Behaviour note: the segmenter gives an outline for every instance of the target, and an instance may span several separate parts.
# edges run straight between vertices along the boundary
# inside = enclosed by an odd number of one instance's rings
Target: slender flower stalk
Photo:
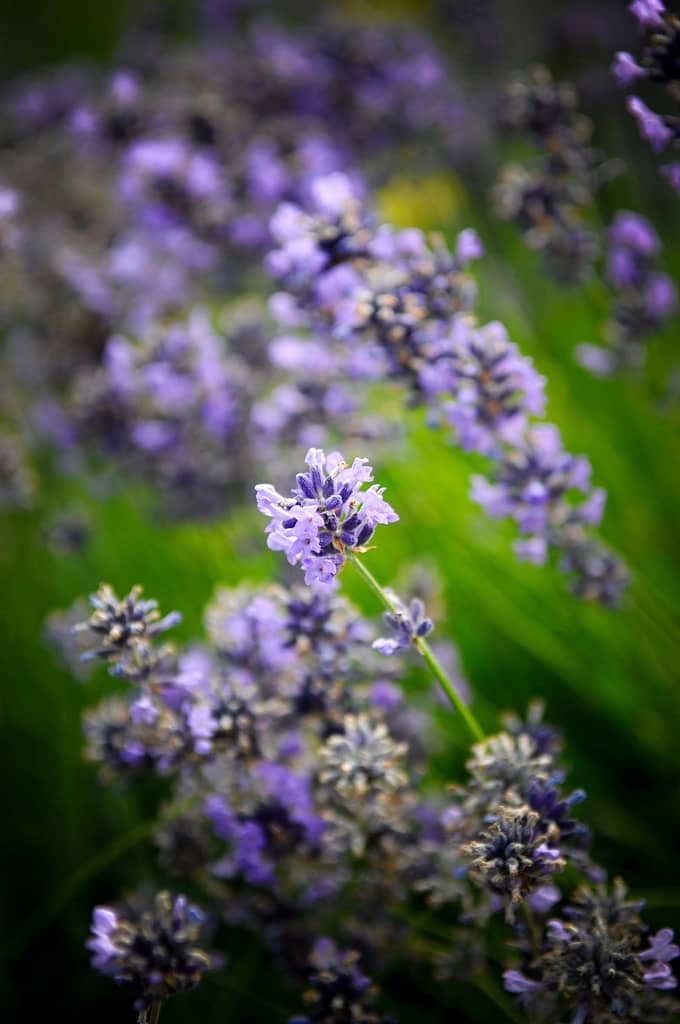
[[[426,662],[430,670],[442,687],[454,709],[459,712],[472,736],[477,740],[483,740],[484,734],[474,715],[462,700],[452,683],[443,667],[435,655],[426,639],[415,635],[412,639],[412,644]],[[348,559],[365,582],[389,612],[397,614],[399,609],[395,602],[357,555],[351,554]]]
[[[269,483],[256,485],[258,511],[272,520],[267,528],[269,548],[284,551],[290,565],[299,563],[305,574],[305,584],[323,587],[331,586],[349,560],[396,621],[403,618],[404,610],[397,598],[380,585],[358,556],[367,550],[377,525],[395,522],[400,517],[383,498],[384,489],[375,484],[364,490],[364,484],[373,480],[373,471],[365,458],[356,458],[350,467],[339,452],[325,454],[322,450],[311,448],[305,458],[310,472],[298,474],[290,497],[281,496]],[[481,740],[484,734],[474,717],[465,705],[423,635],[433,627],[429,620],[423,620],[424,629],[411,631],[410,641],[423,658],[476,740]]]

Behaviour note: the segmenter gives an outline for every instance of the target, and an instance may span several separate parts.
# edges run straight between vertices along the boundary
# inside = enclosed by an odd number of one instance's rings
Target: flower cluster
[[[326,587],[312,590],[243,585],[235,590],[220,589],[205,612],[208,640],[170,653],[143,676],[123,672],[133,693],[110,697],[85,716],[89,758],[101,762],[104,782],[156,772],[167,776],[171,792],[159,815],[156,837],[162,868],[185,884],[204,890],[214,913],[237,927],[253,928],[288,972],[310,973],[306,1014],[293,1020],[333,1024],[348,1019],[388,1024],[375,1008],[373,988],[357,967],[358,949],[376,966],[404,955],[419,968],[435,967],[439,975],[471,980],[497,956],[497,934],[490,921],[501,912],[512,932],[513,958],[504,979],[538,1020],[558,1021],[565,1006],[605,1022],[622,1006],[641,1019],[666,1020],[674,979],[668,964],[677,951],[666,928],[644,949],[637,903],[615,915],[600,884],[604,873],[589,858],[589,830],[572,815],[584,793],[564,790],[560,736],[542,721],[542,707],[532,706],[525,721],[508,715],[503,731],[473,745],[465,779],[447,795],[423,785],[424,758],[437,739],[428,717],[406,705],[398,685],[406,671],[399,658],[372,660],[370,626],[348,602]],[[163,891],[152,900],[96,909],[91,943],[95,966],[129,989],[141,1013],[176,992],[191,988],[218,958],[207,952],[199,931],[204,915]],[[102,586],[87,630],[93,651],[119,677],[125,653],[155,641],[173,620],[159,618],[155,602],[142,601],[137,587],[122,601]],[[450,941],[423,944],[403,908],[424,899],[430,908],[446,908]],[[562,879],[575,873],[588,885],[560,910]],[[418,604],[408,610],[413,622],[426,622]],[[619,956],[616,977],[605,965]],[[529,907],[532,927],[518,908]]]
[[[516,905],[523,902],[526,897],[548,883],[553,872],[563,869],[565,864],[559,850],[550,845],[552,832],[541,827],[541,814],[524,808],[500,808],[496,817],[480,837],[463,848],[463,852],[471,858],[470,877],[507,902],[507,919],[512,922]]]
[[[628,211],[620,211],[607,231],[606,273],[609,284],[616,294],[610,319],[605,327],[606,348],[582,344],[576,351],[579,361],[593,372],[606,375],[623,366],[636,367],[644,363],[644,341],[661,328],[676,309],[677,301],[676,287],[668,275],[656,268],[661,249],[661,243],[653,227],[645,217]]]
[[[309,472],[296,474],[297,486],[288,498],[282,496],[269,484],[256,485],[258,511],[272,520],[267,528],[269,548],[284,551],[291,566],[299,563],[305,575],[305,584],[328,584],[333,580],[353,551],[360,552],[366,548],[378,525],[396,522],[399,517],[383,497],[384,489],[375,484],[364,490],[363,485],[373,479],[373,472],[365,458],[357,458],[349,466],[338,451],[327,455],[320,449],[310,448],[305,459]]]
[[[131,32],[119,52],[120,66],[99,71],[76,66],[6,84],[1,93],[3,176],[0,186],[0,249],[4,379],[12,393],[10,433],[24,432],[29,445],[56,449],[61,469],[92,472],[92,456],[118,460],[126,470],[159,490],[162,507],[183,517],[220,514],[256,461],[278,458],[288,445],[324,445],[328,439],[327,420],[345,418],[344,437],[377,439],[385,432],[378,414],[365,416],[359,394],[339,373],[300,371],[294,386],[281,386],[277,356],[269,356],[262,341],[234,329],[235,311],[229,307],[223,330],[207,323],[203,309],[222,310],[240,294],[261,288],[261,253],[271,242],[269,219],[280,201],[307,202],[314,179],[343,167],[358,183],[357,158],[377,184],[391,173],[395,148],[413,166],[424,152],[449,154],[451,136],[467,114],[448,66],[428,39],[404,25],[373,27],[321,16],[293,29],[245,10],[240,32],[214,34],[211,19],[197,19],[198,39],[180,47],[169,32],[153,45],[145,30]],[[258,333],[266,332],[266,319],[259,316]],[[180,421],[178,376],[183,378]]]
[[[514,543],[518,558],[540,565],[545,562],[550,544],[563,552],[562,569],[573,576],[574,587],[581,590],[581,595],[615,607],[628,581],[625,569],[602,548],[584,541],[584,528],[600,523],[606,497],[603,489],[593,488],[590,481],[591,467],[585,456],[575,457],[564,450],[559,431],[550,424],[537,424],[530,429],[518,447],[509,451],[496,465],[491,479],[476,474],[472,481],[472,496],[491,517],[511,517],[517,524],[522,537]]]
[[[522,1003],[537,1021],[552,1021],[567,1012],[573,1020],[591,1021],[601,1024],[618,1020],[667,1020],[673,1011],[672,1001],[663,994],[678,986],[668,962],[680,954],[680,949],[672,943],[673,933],[664,928],[651,938],[649,948],[641,948],[647,930],[638,915],[643,903],[626,900],[626,886],[617,878],[611,890],[603,885],[592,888],[584,886],[575,893],[571,904],[563,908],[562,917],[548,920],[540,953],[532,959],[531,967],[524,972],[516,969],[505,971],[504,979],[507,991],[518,994]]]
[[[588,460],[565,453],[557,428],[534,420],[544,413],[544,380],[497,322],[478,327],[469,314],[475,290],[463,268],[482,253],[474,232],[463,231],[452,254],[438,238],[430,246],[421,232],[376,225],[347,177],[336,173],[315,182],[310,210],[285,203],[273,217],[272,232],[280,245],[269,256],[269,267],[287,290],[274,294],[270,308],[286,325],[311,332],[310,352],[324,339],[344,344],[347,373],[369,380],[388,373],[408,386],[410,400],[427,405],[430,423],[450,425],[461,448],[478,452],[492,460],[492,482],[475,476],[472,496],[493,516],[511,516],[525,535],[515,546],[520,557],[542,565],[552,548],[561,554],[561,566],[572,575],[574,589],[583,596],[615,605],[628,580],[624,567],[589,531],[600,522],[605,492],[590,485]],[[267,488],[259,490],[260,511],[276,517],[269,530],[272,545],[290,551],[293,562],[304,558],[304,544],[316,544],[321,523],[310,518],[282,528],[284,508]],[[324,552],[332,542],[329,527],[323,527]],[[606,581],[602,580],[602,566],[607,564]],[[320,566],[317,554],[308,564]],[[580,503],[574,500],[579,491],[584,495]]]
[[[601,275],[614,293],[611,316],[603,325],[605,345],[579,344],[574,354],[581,364],[595,374],[606,376],[623,367],[640,367],[644,361],[644,342],[661,328],[676,308],[676,289],[670,278],[655,267],[662,246],[652,226],[642,215],[623,210],[618,212],[609,228],[601,236],[591,227],[584,226],[583,216],[593,204],[597,189],[619,168],[615,161],[605,161],[591,145],[592,124],[578,111],[576,90],[564,83],[554,83],[546,68],[535,68],[530,76],[513,79],[508,88],[506,122],[540,147],[541,157],[534,168],[511,164],[502,169],[495,191],[499,216],[516,221],[528,244],[542,252],[549,273],[564,285],[582,282],[596,270],[601,249],[605,249]]]
[[[134,997],[134,1006],[140,1012],[138,1020],[147,1021],[147,1011],[154,1005],[173,995],[191,990],[199,984],[205,972],[218,966],[220,958],[203,948],[202,932],[206,921],[204,912],[182,896],[175,896],[167,891],[160,891],[151,899],[141,895],[121,906],[99,906],[94,909],[92,928],[93,935],[87,945],[94,954],[92,964],[96,969],[111,977]]]
[[[304,997],[309,1011],[304,1015],[290,1018],[288,1024],[343,1024],[347,1021],[356,1021],[362,1024],[396,1024],[395,1018],[381,1014],[373,1007],[377,992],[370,980],[362,974],[358,966],[359,952],[338,950],[334,942],[326,937],[316,941],[309,957],[309,988]]]
[[[677,103],[680,68],[677,55],[680,42],[680,21],[676,15],[667,9],[663,0],[634,0],[629,5],[629,9],[645,39],[638,60],[630,53],[622,50],[616,53],[612,67],[617,83],[624,89],[647,82],[662,87],[671,101]],[[652,110],[638,95],[628,95],[626,106],[637,122],[640,133],[656,154],[662,152],[670,143],[676,148],[680,143],[676,114],[660,114]],[[662,167],[663,172],[674,189],[680,193],[680,163],[672,162]]]
[[[529,75],[513,79],[507,89],[505,120],[514,131],[527,136],[540,152],[532,168],[511,163],[502,169],[495,190],[496,207],[500,217],[516,222],[530,247],[540,250],[549,274],[565,284],[581,283],[590,276],[599,250],[597,235],[584,223],[583,212],[591,203],[596,192],[616,168],[591,146],[592,126],[590,120],[578,111],[578,95],[570,85],[554,83],[549,71],[543,67],[536,67]]]
[[[254,341],[249,358],[257,351],[257,335],[263,325],[255,321],[234,327],[227,338],[213,327],[206,309],[194,308],[186,318],[150,325],[134,339],[120,334],[110,338],[105,346],[102,368],[78,377],[70,405],[79,440],[89,435],[99,440],[107,457],[115,459],[151,483],[165,499],[165,514],[198,516],[215,514],[225,504],[225,496],[237,490],[244,472],[243,450],[249,448],[249,404],[254,368],[239,351]]]
[[[136,585],[123,599],[119,599],[109,584],[102,584],[98,590],[89,597],[94,610],[88,619],[74,627],[75,632],[86,631],[92,635],[93,648],[82,655],[83,659],[100,658],[106,661],[117,675],[136,680],[140,678],[139,666],[143,666],[146,675],[158,666],[161,654],[154,644],[155,639],[181,621],[181,615],[175,611],[161,618],[156,600],[140,600],[142,588]]]
[[[386,594],[392,605],[393,610],[386,612],[383,617],[391,632],[392,636],[386,638],[382,637],[375,640],[372,646],[381,653],[388,656],[417,644],[419,640],[429,635],[434,628],[434,622],[425,614],[425,605],[420,598],[414,597],[408,605],[401,601],[397,594],[386,588]]]

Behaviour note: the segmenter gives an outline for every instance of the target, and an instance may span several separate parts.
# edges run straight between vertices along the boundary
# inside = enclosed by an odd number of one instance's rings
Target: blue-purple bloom
[[[386,591],[392,603],[395,610],[384,613],[384,621],[390,628],[392,635],[388,637],[380,637],[373,641],[372,647],[384,655],[392,655],[401,650],[408,649],[430,634],[434,628],[432,620],[426,615],[424,603],[417,597],[413,598],[408,605],[404,604],[393,591]]]
[[[610,318],[605,327],[606,347],[585,344],[577,347],[576,356],[579,362],[595,374],[607,375],[624,366],[638,368],[643,364],[645,356],[644,344],[650,336],[662,328],[677,307],[677,289],[669,276],[658,269],[657,262],[662,249],[660,240],[652,224],[642,215],[628,211],[620,211],[606,233],[607,239],[606,273],[609,283],[616,293]]]
[[[646,71],[636,63],[631,54],[624,51],[620,51],[615,54],[612,70],[616,78],[619,85],[626,88],[632,84],[637,80],[646,76]]]
[[[92,633],[92,650],[82,655],[84,661],[97,657],[107,661],[115,667],[124,662],[125,655],[141,645],[151,642],[181,621],[180,612],[172,612],[162,618],[158,609],[158,602],[154,600],[140,600],[143,588],[137,584],[124,598],[119,599],[109,584],[102,584],[96,592],[90,595],[90,602],[94,609],[88,620],[74,627],[75,631]]]
[[[377,991],[369,979],[360,972],[358,965],[360,954],[356,951],[340,950],[330,938],[321,938],[316,941],[309,956],[309,990],[304,994],[308,1009],[306,1014],[289,1018],[288,1024],[337,1024],[354,1021],[364,1024],[397,1024],[395,1018],[381,1014],[374,1007]]]
[[[507,920],[512,922],[518,905],[546,884],[554,873],[563,870],[566,863],[555,843],[561,835],[554,825],[545,826],[538,813],[523,807],[517,809],[501,807],[486,830],[464,848],[463,852],[470,860],[470,876],[474,882],[502,898]]]
[[[426,406],[431,424],[451,423],[460,447],[480,452],[494,461],[492,472],[503,474],[504,466],[525,461],[525,452],[542,437],[549,448],[548,438],[559,437],[556,428],[533,422],[544,410],[544,382],[528,359],[522,356],[498,323],[478,328],[470,315],[475,289],[465,271],[465,262],[480,255],[481,247],[473,235],[462,233],[452,255],[438,237],[429,241],[417,230],[396,231],[389,225],[377,226],[362,204],[355,184],[346,176],[336,174],[318,182],[309,209],[284,203],[276,215],[271,229],[280,246],[272,251],[269,266],[287,291],[276,293],[270,309],[295,331],[296,366],[299,362],[298,332],[305,328],[312,333],[309,352],[327,355],[340,340],[344,347],[344,372],[353,378],[376,380],[388,374],[408,386],[410,399]],[[475,483],[475,494],[490,514],[516,517],[524,536],[515,547],[519,556],[540,565],[553,547],[562,553],[562,563],[576,578],[582,569],[587,577],[573,588],[597,600],[605,590],[593,584],[588,568],[590,554],[599,543],[586,532],[600,521],[605,493],[592,489],[583,476],[585,461],[566,454],[557,442],[564,465],[573,464],[575,476],[559,493],[579,488],[588,495],[578,512],[566,501],[548,517],[544,506],[556,497],[537,482],[521,498],[524,509],[516,509],[516,502],[497,501],[498,492]],[[306,524],[293,517],[290,527],[281,529],[285,509],[275,494],[260,488],[260,508],[273,518],[270,544],[284,546],[294,562],[305,558],[304,548],[316,544],[320,526],[309,509]],[[308,564],[330,579],[330,564],[310,557]],[[618,592],[624,588],[625,572],[620,570]],[[605,598],[609,603],[615,590],[610,587]],[[611,555],[601,546],[602,561]],[[285,334],[287,350],[292,342]]]
[[[191,990],[199,984],[204,973],[218,965],[220,959],[204,949],[201,934],[204,930],[206,919],[204,912],[185,898],[161,890],[151,900],[139,895],[124,905],[98,906],[93,911],[92,938],[86,943],[94,955],[92,962],[96,969],[111,977],[134,997],[134,1006],[140,1013],[140,1020],[146,1021],[146,1013],[152,1005],[179,993]]]
[[[383,497],[384,489],[375,484],[364,490],[363,485],[373,479],[373,472],[365,458],[356,458],[350,467],[337,451],[327,455],[320,449],[310,448],[305,457],[309,472],[297,474],[297,487],[291,491],[291,498],[282,497],[270,484],[259,484],[256,488],[258,510],[272,520],[267,529],[269,548],[284,551],[291,566],[299,563],[305,574],[305,583],[330,584],[344,565],[349,552],[365,550],[378,525],[396,522],[399,517]]]
[[[645,962],[649,961],[650,965],[645,971],[643,979],[647,985],[660,990],[668,990],[676,988],[678,983],[668,963],[680,955],[680,948],[673,942],[674,934],[670,928],[664,928],[651,937],[649,948],[638,954],[638,959]]]
[[[528,955],[526,972],[513,969],[504,972],[504,983],[507,990],[518,995],[525,1008],[541,1020],[564,1019],[565,1012],[575,1022],[619,1020],[662,1021],[669,1020],[674,1006],[665,994],[678,985],[668,964],[680,951],[672,941],[674,932],[665,928],[652,937],[649,948],[640,952],[639,948],[646,929],[639,916],[642,903],[626,900],[626,888],[618,878],[610,891],[602,885],[594,890],[582,885],[563,912],[563,917],[548,920],[540,952]]]
[[[503,444],[517,444],[521,440],[530,415],[543,416],[545,404],[544,390],[545,380],[535,370],[530,359],[521,356],[516,346],[509,339],[505,329],[500,323],[492,323],[476,328],[462,322],[456,324],[450,340],[444,338],[434,359],[421,373],[421,383],[426,393],[438,395],[444,418],[455,430],[461,448],[489,455],[499,451]]]
[[[666,9],[663,0],[633,0],[629,5],[629,10],[642,28],[654,28],[663,24],[663,15]]]
[[[653,150],[658,153],[663,150],[673,136],[672,131],[661,116],[655,113],[637,96],[630,96],[627,100],[627,105],[630,112],[635,117],[642,135],[650,144]]]

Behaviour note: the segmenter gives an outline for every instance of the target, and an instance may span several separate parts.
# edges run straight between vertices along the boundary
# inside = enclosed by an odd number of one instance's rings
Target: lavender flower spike
[[[304,572],[306,584],[329,585],[346,562],[347,552],[364,550],[372,538],[377,525],[396,522],[399,517],[382,496],[385,489],[374,484],[364,491],[363,485],[373,479],[373,471],[365,458],[356,458],[350,467],[339,452],[325,454],[322,449],[310,448],[305,458],[309,471],[297,475],[297,486],[288,498],[281,495],[268,483],[255,486],[258,510],[272,520],[266,530],[270,549],[284,551],[291,566],[299,563]]]
[[[92,937],[86,945],[94,954],[92,964],[99,971],[110,976],[133,996],[135,1009],[139,1011],[139,1021],[146,1021],[148,1009],[173,995],[198,986],[204,972],[219,965],[219,958],[203,948],[202,943],[205,915],[201,909],[189,903],[184,896],[175,896],[166,890],[158,893],[151,899],[136,895],[124,906],[98,906],[93,911]]]
[[[394,606],[394,611],[388,611],[383,616],[393,635],[389,637],[379,637],[373,642],[372,647],[387,656],[394,654],[401,650],[410,648],[417,640],[425,637],[431,633],[434,627],[432,620],[426,615],[424,603],[418,598],[413,598],[407,607],[392,590],[385,589]]]
[[[356,555],[365,552],[377,525],[396,522],[400,518],[382,496],[385,489],[374,484],[364,491],[363,485],[373,479],[373,471],[365,458],[358,458],[349,466],[338,451],[326,455],[321,449],[309,448],[305,459],[310,472],[296,474],[297,486],[288,498],[280,495],[271,484],[255,485],[258,511],[272,520],[266,529],[270,549],[284,551],[290,565],[301,564],[307,585],[329,586],[350,558],[361,576],[390,614],[398,621],[404,617],[402,603],[380,584]],[[417,606],[411,610],[415,617],[409,639],[419,652],[476,739],[483,739],[482,730],[424,639],[432,625]]]

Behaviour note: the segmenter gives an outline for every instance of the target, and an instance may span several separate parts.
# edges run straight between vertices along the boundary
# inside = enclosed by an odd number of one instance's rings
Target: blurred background
[[[487,250],[477,274],[481,320],[502,319],[511,336],[548,379],[549,417],[561,427],[568,450],[587,453],[609,497],[602,534],[630,565],[634,581],[621,609],[612,611],[578,601],[565,590],[557,571],[519,564],[511,553],[511,528],[483,517],[467,497],[472,458],[448,447],[411,411],[406,440],[382,454],[379,478],[402,519],[401,528],[386,531],[371,559],[378,578],[389,580],[396,565],[424,558],[435,562],[445,578],[449,634],[457,643],[482,721],[491,730],[506,707],[522,711],[537,694],[547,701],[547,719],[564,732],[572,784],[588,791],[581,815],[595,831],[595,857],[646,901],[650,926],[680,925],[680,886],[675,877],[680,820],[678,736],[680,725],[680,588],[677,577],[680,476],[677,471],[680,370],[675,317],[651,343],[645,372],[598,380],[574,362],[573,346],[598,339],[607,303],[596,286],[566,291],[542,272],[538,255],[526,247],[514,226],[495,219],[489,196],[499,166],[519,150],[494,126],[507,75],[538,60],[576,84],[600,149],[626,161],[628,170],[599,191],[591,215],[604,224],[622,207],[645,213],[664,243],[664,269],[680,281],[679,202],[657,173],[654,157],[638,136],[609,72],[613,50],[628,48],[634,33],[623,3],[443,0],[411,3],[333,3],[333,15],[352,19],[353,31],[395,19],[431,33],[451,66],[480,142],[474,153],[433,169],[395,161],[378,194],[381,214],[399,225],[441,230],[449,239],[464,227],[475,226]],[[0,563],[4,644],[0,701],[3,757],[2,995],[3,1019],[132,1020],[127,999],[90,970],[84,945],[92,906],[155,874],[154,851],[143,832],[164,788],[159,781],[124,791],[102,787],[82,759],[81,712],[114,686],[102,669],[86,683],[77,682],[45,642],[45,618],[107,580],[121,593],[139,581],[164,610],[181,610],[180,640],[200,636],[202,609],[217,583],[274,579],[281,567],[263,544],[261,521],[237,500],[216,521],[179,523],[163,519],[148,489],[111,468],[112,485],[100,495],[38,455],[39,494],[32,507],[0,513]],[[61,4],[9,5],[3,16],[2,57],[5,83],[69,62],[114,64],[138,4],[62,0]],[[296,993],[270,970],[263,950],[239,936],[231,950],[232,970],[207,978],[196,994],[167,1004],[165,1021],[283,1021],[296,1007]],[[431,1020],[505,1020],[504,1010],[452,983],[420,990],[418,978],[397,971],[383,982],[386,1003],[406,1022],[427,1011]],[[148,9],[146,30],[188,41],[197,30],[196,7],[179,1]],[[225,15],[222,31],[237,40],[247,17],[275,15],[291,25],[305,26],[309,6],[243,2]],[[89,522],[87,540],[73,550],[56,550],[46,527],[61,511],[77,507]],[[453,779],[462,762],[455,752],[438,760],[443,781]],[[347,585],[354,600],[371,615],[378,610],[352,579]]]

